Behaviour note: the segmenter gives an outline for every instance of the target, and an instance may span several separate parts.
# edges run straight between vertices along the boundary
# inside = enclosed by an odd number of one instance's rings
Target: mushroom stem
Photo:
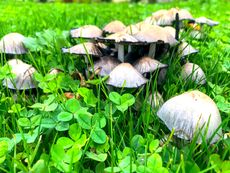
[[[132,50],[132,46],[130,45],[128,45],[128,52],[129,54]]]
[[[120,44],[118,44],[118,59],[122,62],[124,62],[124,45]]]
[[[156,48],[156,43],[154,43],[150,44],[150,46],[148,56],[152,58],[156,57],[155,56]]]

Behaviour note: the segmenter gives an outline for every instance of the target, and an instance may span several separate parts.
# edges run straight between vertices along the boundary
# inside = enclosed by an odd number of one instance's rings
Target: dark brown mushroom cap
[[[102,55],[101,51],[97,48],[98,47],[94,45],[96,44],[89,42],[85,42],[87,43],[82,43],[74,46],[70,48],[62,48],[62,52],[65,53],[67,53],[79,55],[87,55],[98,56],[98,57],[102,56]]]
[[[105,76],[109,75],[114,68],[122,62],[120,61],[116,58],[108,56],[102,56],[104,57],[100,57],[100,59],[94,62],[94,71],[95,71],[100,68],[100,72],[98,74],[101,76]],[[92,71],[93,71],[92,67],[90,67],[89,70]]]
[[[160,62],[152,58],[148,57],[143,57],[139,59],[134,63],[134,68],[138,70],[137,71],[141,73],[142,74],[152,72],[156,71],[155,70],[167,67],[169,66],[167,64],[163,64]]]
[[[109,78],[107,81],[107,84],[117,87],[122,88],[120,87],[131,88],[136,88],[146,83],[147,81],[147,79],[142,76],[131,64],[127,63],[122,63],[120,64],[114,68],[112,72],[110,73]]]
[[[36,83],[33,78],[33,75],[36,71],[36,69],[30,65],[25,63],[18,59],[11,59],[13,60],[9,60],[7,63],[11,68],[11,73],[15,75],[15,77],[13,78],[8,78],[3,80],[3,86],[5,86],[11,89],[25,90],[28,89],[36,88],[35,83],[36,85]]]
[[[12,33],[5,35],[0,41],[0,53],[13,54],[23,54],[27,53],[27,51],[25,47],[24,46],[23,41],[25,38],[24,36],[18,33]]]
[[[152,28],[145,30],[141,31],[134,35],[135,38],[140,41],[145,42],[149,42],[150,44],[150,42],[154,43],[155,41],[155,43],[159,41],[163,41],[164,43],[168,43],[172,46],[176,44],[177,44],[177,40],[170,34],[168,33],[160,27],[158,26],[153,26]]]
[[[102,36],[102,30],[96,26],[94,25],[87,25],[80,27],[76,29],[72,29],[70,32],[71,37],[74,38],[83,38],[90,39],[100,37]]]
[[[198,53],[199,51],[198,50],[194,48],[186,42],[182,42],[179,46],[178,51],[180,57],[182,57],[192,54]]]
[[[212,20],[205,17],[198,17],[200,18],[196,18],[195,21],[197,23],[202,24],[206,24],[210,26],[215,26],[219,24],[219,22],[215,21]]]
[[[114,21],[113,21],[109,23],[103,28],[103,32],[111,34],[123,31],[126,27],[121,21],[116,20]]]

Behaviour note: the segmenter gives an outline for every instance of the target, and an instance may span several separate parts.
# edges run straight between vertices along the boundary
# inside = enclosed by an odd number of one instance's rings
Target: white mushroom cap
[[[134,88],[136,88],[146,83],[147,81],[132,65],[128,63],[122,63],[120,64],[114,68],[112,72],[110,73],[109,78],[107,81],[107,84],[117,87]]]
[[[97,61],[94,63],[94,71],[100,68],[101,69],[99,73],[97,73],[101,76],[105,76],[109,75],[114,68],[121,63],[118,59],[117,59],[113,57],[105,56],[103,57],[102,57]],[[89,70],[92,71],[93,71],[92,67],[91,66]]]
[[[192,54],[200,52],[199,51],[191,46],[191,45],[186,42],[182,42],[179,46],[178,51],[180,57],[182,57]]]
[[[152,58],[148,57],[143,57],[139,59],[134,63],[134,65],[135,69],[142,74],[146,73],[153,72],[158,69],[164,68],[168,66],[167,64],[163,64],[160,62]]]
[[[79,55],[87,55],[87,54],[95,56],[100,56],[98,57],[102,56],[102,54],[95,44],[90,42],[86,42],[86,43],[79,44],[74,46],[70,48],[62,48],[62,52],[65,53],[67,53]]]
[[[157,115],[166,125],[170,130],[175,129],[174,135],[180,138],[188,140],[192,140],[195,135],[200,131],[204,137],[207,129],[206,139],[209,140],[215,132],[221,123],[221,117],[218,109],[216,105],[212,99],[203,93],[195,90],[195,91],[186,92],[180,95],[174,97],[170,99],[166,102],[162,106],[157,113]],[[222,135],[221,129],[219,129],[217,133],[212,139],[211,142],[212,143],[216,142]],[[199,135],[197,142],[201,143],[202,139]]]
[[[122,31],[130,35],[137,34],[135,33],[139,32],[139,28],[135,25],[130,25],[128,26]]]
[[[215,21],[212,20],[205,17],[198,17],[200,18],[196,18],[195,21],[197,23],[202,24],[206,24],[210,26],[215,26],[219,24],[219,22]]]
[[[206,83],[206,77],[203,71],[197,64],[191,63],[186,63],[186,64],[182,66],[182,68],[181,75],[184,80],[191,80],[195,82],[197,84],[198,84],[202,85]]]
[[[24,46],[23,41],[25,38],[24,36],[18,33],[12,33],[5,35],[0,41],[0,53],[13,54],[23,54],[27,53],[27,51],[25,47]]]
[[[157,91],[152,94],[151,92],[150,94],[147,101],[152,107],[154,109],[158,108],[163,105],[164,101],[162,95]]]
[[[33,73],[36,72],[35,68],[30,65],[25,63],[18,59],[11,59],[13,60],[9,60],[7,63],[11,68],[11,73],[15,74],[16,76],[14,79],[10,78],[3,80],[3,85],[11,89],[15,89],[22,90],[36,88],[35,83],[35,82],[33,79]]]
[[[113,21],[107,24],[103,29],[104,32],[112,34],[113,33],[115,33],[123,31],[126,27],[121,21],[116,20],[114,21]]]
[[[121,42],[138,42],[138,40],[132,36],[124,32],[118,32],[114,34],[112,34],[110,35],[105,38],[106,39],[114,40],[114,41],[118,43]]]
[[[152,27],[146,30],[143,30],[134,35],[135,38],[140,41],[145,42],[150,42],[148,43],[162,41],[165,43],[169,43],[172,46],[176,44],[177,44],[177,40],[169,33],[167,32],[162,28],[158,26],[152,26]]]
[[[174,37],[175,37],[176,33],[176,29],[170,26],[165,26],[167,27],[163,27],[163,28],[166,32],[170,34]]]
[[[72,29],[70,32],[71,37],[74,38],[94,38],[101,37],[102,35],[102,30],[96,26],[94,25],[86,25],[81,27],[80,27],[76,29]]]

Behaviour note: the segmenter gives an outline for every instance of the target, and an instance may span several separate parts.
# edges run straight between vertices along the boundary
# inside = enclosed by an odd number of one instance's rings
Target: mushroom
[[[198,134],[197,143],[201,143],[202,139],[201,135],[212,143],[217,142],[222,134],[220,126],[221,122],[221,117],[218,109],[214,101],[210,97],[199,91],[195,90],[196,91],[190,91],[174,97],[165,102],[162,106],[157,113],[157,115],[166,125],[172,132],[173,128],[175,131],[174,135],[180,138],[187,140],[191,140]]]
[[[170,26],[165,26],[167,27],[163,27],[163,28],[166,32],[170,34],[175,38],[176,34],[176,29]]]
[[[103,28],[103,32],[107,34],[112,34],[123,31],[126,27],[121,21],[116,20],[114,21],[113,21],[109,23]]]
[[[0,40],[0,53],[11,54],[15,55],[19,54],[23,54],[27,53],[27,51],[25,47],[24,46],[23,41],[25,38],[24,36],[18,33],[10,33],[6,35]]]
[[[173,46],[177,44],[177,40],[169,33],[167,32],[162,28],[158,26],[153,26],[145,30],[140,31],[134,35],[135,38],[140,41],[143,42],[151,43],[149,51],[148,56],[153,57],[155,57],[156,46],[157,42],[162,42],[162,41],[166,44],[170,44],[168,45]]]
[[[163,105],[164,101],[162,95],[157,91],[156,91],[152,94],[151,92],[150,94],[147,101],[152,107],[154,109],[156,109]]]
[[[114,42],[118,49],[118,59],[123,62],[124,62],[124,45],[126,44],[130,45],[131,44],[135,44],[133,43],[140,42],[132,36],[124,32],[117,32],[119,33],[112,34],[106,37],[107,38],[102,38],[98,41],[113,42]]]
[[[219,22],[215,21],[212,20],[202,16],[202,17],[197,18],[195,19],[195,23],[202,24],[200,25],[205,24],[209,26],[215,26],[219,24]]]
[[[102,35],[102,30],[96,26],[94,25],[86,25],[75,29],[72,29],[70,32],[71,37],[74,38],[81,38],[90,39],[94,39],[98,37],[101,37]]]
[[[152,57],[143,57],[139,59],[134,63],[134,65],[135,69],[142,74],[154,72],[155,70],[168,67],[168,65],[167,64],[163,64],[160,62],[156,60],[151,58]]]
[[[198,84],[202,85],[206,83],[206,77],[203,71],[197,64],[191,63],[186,63],[186,64],[182,66],[181,74],[182,78],[182,79],[186,80],[190,80],[196,83],[197,84]]]
[[[79,55],[90,55],[98,57],[102,56],[102,54],[95,44],[90,42],[86,42],[86,43],[79,44],[74,46],[70,48],[62,48],[62,52],[65,53],[67,53]]]
[[[191,46],[191,45],[186,42],[182,42],[179,46],[178,51],[180,57],[184,57],[192,54],[198,53],[199,51]]]
[[[18,59],[12,59],[7,62],[8,65],[11,69],[11,73],[15,75],[15,77],[11,78],[4,79],[3,82],[3,86],[5,86],[8,88],[16,90],[25,90],[29,89],[36,88],[36,84],[33,78],[33,74],[36,72],[35,68],[30,65],[25,63]]]
[[[100,68],[100,70],[98,74],[101,76],[105,76],[109,75],[114,68],[121,63],[119,60],[113,57],[107,56],[103,56],[105,57],[101,57],[98,61],[95,61],[94,64],[93,68],[94,68],[93,70],[91,66],[89,69],[89,71],[95,71]]]
[[[146,83],[148,80],[141,75],[131,64],[127,63],[122,63],[120,64],[114,68],[112,72],[110,73],[109,78],[107,81],[107,84],[117,87],[134,88],[136,88]]]

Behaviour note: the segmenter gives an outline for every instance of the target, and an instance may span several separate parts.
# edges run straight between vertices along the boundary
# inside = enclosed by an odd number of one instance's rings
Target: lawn
[[[98,3],[84,4],[42,3],[6,1],[0,1],[0,38],[11,32],[18,32],[27,37],[25,45],[30,50],[28,54],[16,56],[21,60],[34,66],[38,72],[35,76],[38,86],[34,91],[13,91],[0,84],[0,172],[32,172],[36,173],[51,172],[93,172],[97,173],[106,172],[181,172],[185,173],[208,172],[220,172],[229,173],[230,167],[230,36],[230,3],[226,0],[189,0],[184,2],[179,1],[163,4],[126,4]],[[61,53],[61,48],[66,47],[82,42],[82,39],[71,39],[68,30],[88,24],[92,24],[102,28],[112,20],[120,20],[127,25],[139,22],[151,15],[155,11],[161,9],[167,9],[177,7],[189,10],[194,17],[205,16],[221,23],[212,28],[206,39],[198,40],[185,36],[187,42],[197,49],[200,53],[189,56],[188,60],[199,65],[206,75],[207,81],[205,85],[200,85],[192,83],[185,83],[180,76],[181,66],[177,55],[163,57],[161,61],[170,65],[166,75],[166,81],[161,85],[157,85],[153,75],[152,82],[138,89],[123,89],[107,87],[105,83],[106,78],[96,78],[83,87],[79,78],[73,78],[76,68],[80,73],[88,66],[80,56],[65,54]],[[221,126],[224,136],[214,144],[210,144],[204,140],[198,145],[195,140],[189,141],[175,138],[165,125],[157,116],[157,109],[151,107],[147,100],[150,92],[157,90],[162,94],[164,101],[190,90],[198,90],[204,93],[214,100],[220,112],[222,121]],[[5,54],[0,54],[0,82],[10,75],[4,66],[8,58]],[[58,75],[48,75],[49,69],[58,68],[64,71]],[[66,99],[66,91],[74,94],[77,99]]]

